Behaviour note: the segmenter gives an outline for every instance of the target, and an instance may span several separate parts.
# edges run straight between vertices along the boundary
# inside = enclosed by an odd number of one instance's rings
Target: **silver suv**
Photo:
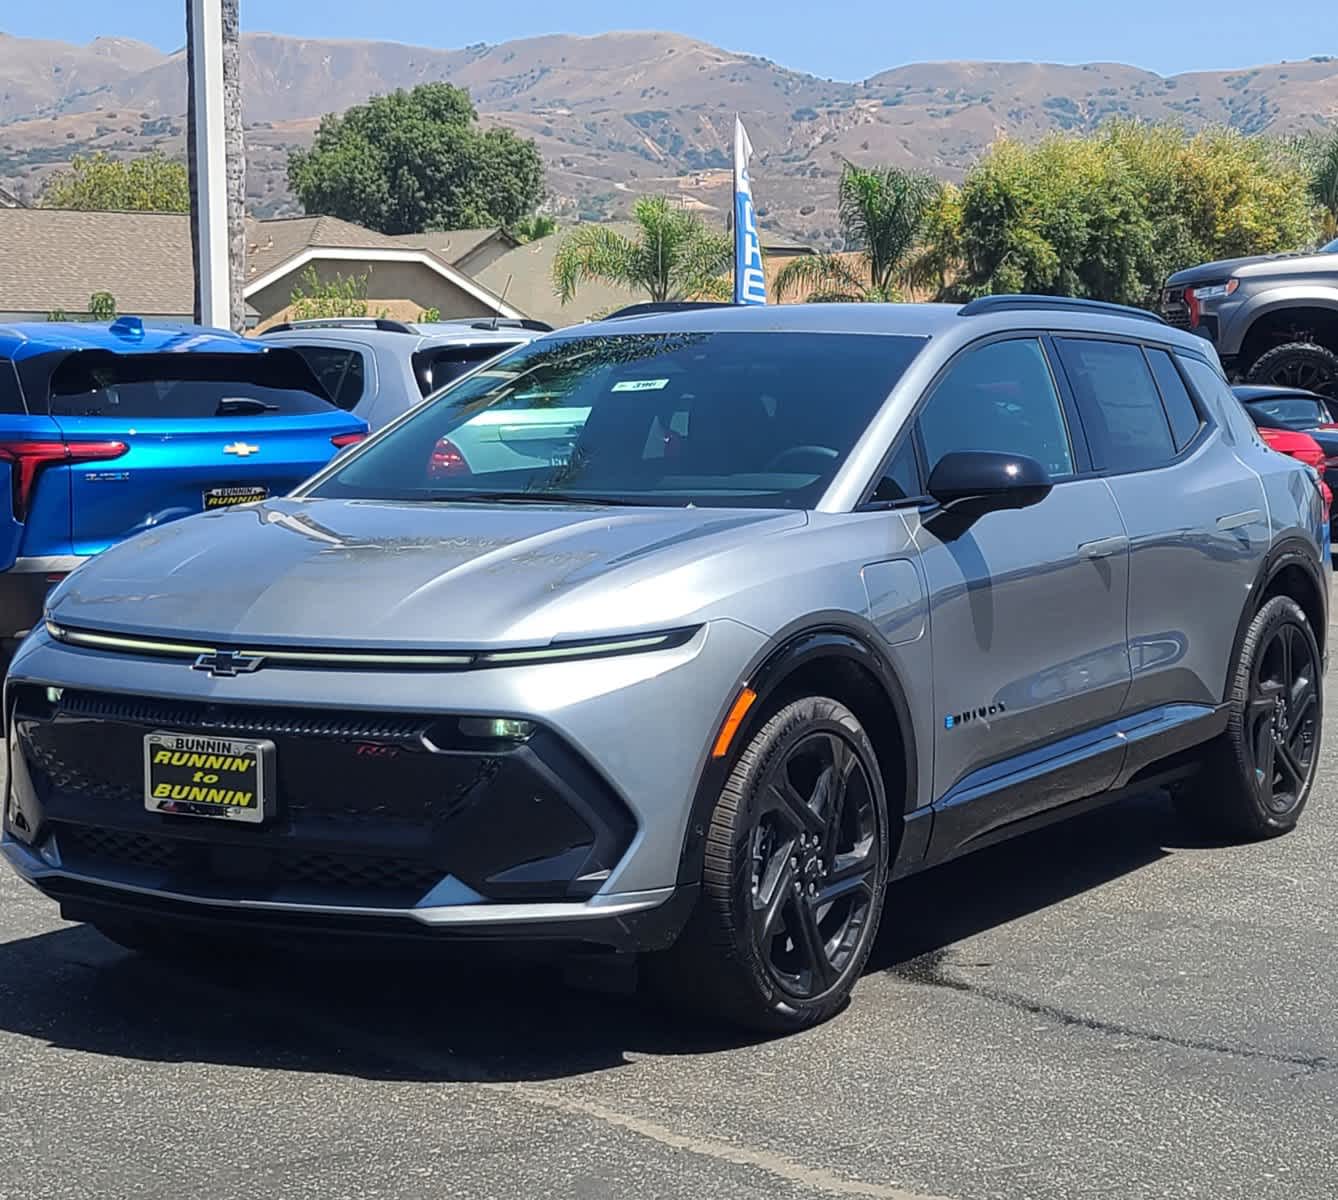
[[[336,405],[364,419],[373,430],[379,429],[427,397],[477,366],[550,330],[549,325],[525,319],[474,318],[409,324],[383,318],[327,318],[279,324],[259,335],[266,341],[291,346],[304,356]]]
[[[1131,792],[1167,786],[1186,817],[1218,836],[1261,838],[1290,831],[1308,801],[1319,757],[1327,596],[1321,563],[1326,517],[1313,471],[1263,447],[1205,341],[1133,310],[1039,297],[990,297],[962,307],[899,305],[708,308],[606,321],[547,336],[474,373],[336,462],[290,497],[175,522],[107,551],[61,584],[11,668],[5,694],[11,765],[3,851],[21,876],[129,947],[180,956],[314,934],[509,940],[568,951],[586,973],[642,955],[648,971],[680,1000],[765,1030],[795,1030],[835,1013],[861,974],[893,880]],[[468,445],[479,422],[559,408],[567,431],[548,425],[551,454],[469,473],[441,467],[442,444]]]

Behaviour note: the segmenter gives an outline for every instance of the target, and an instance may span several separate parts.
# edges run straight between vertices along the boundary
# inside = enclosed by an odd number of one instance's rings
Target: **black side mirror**
[[[1034,459],[1023,455],[979,451],[948,453],[939,461],[930,474],[927,491],[945,509],[962,514],[980,515],[988,511],[1025,508],[1041,502],[1051,491],[1053,483],[1046,469]]]

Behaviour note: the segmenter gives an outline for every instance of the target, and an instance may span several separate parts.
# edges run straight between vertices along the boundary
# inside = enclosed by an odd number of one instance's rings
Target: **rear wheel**
[[[829,1018],[845,1003],[867,960],[882,909],[888,871],[888,824],[884,791],[874,749],[856,717],[835,699],[814,696],[793,701],[772,716],[744,748],[715,806],[708,830],[701,900],[677,945],[654,965],[663,984],[680,1000],[753,1029],[774,1032],[798,1030]]]
[[[1250,384],[1276,386],[1310,391],[1338,400],[1338,355],[1325,347],[1314,343],[1295,342],[1277,347],[1267,352],[1254,362],[1247,373],[1247,380]]]
[[[1301,607],[1285,595],[1268,601],[1250,623],[1231,681],[1229,726],[1225,734],[1209,748],[1204,774],[1186,787],[1177,799],[1184,814],[1214,836],[1255,839],[1284,834],[1295,827],[1308,799],[1316,771],[1323,712],[1321,656],[1314,633]]]

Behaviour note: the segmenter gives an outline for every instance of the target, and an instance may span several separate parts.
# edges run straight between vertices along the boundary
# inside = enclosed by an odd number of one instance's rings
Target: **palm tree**
[[[838,186],[838,212],[847,247],[856,254],[824,254],[795,258],[778,273],[773,285],[774,297],[782,302],[794,294],[806,291],[808,301],[892,301],[900,299],[900,290],[910,267],[910,258],[920,242],[928,214],[940,194],[941,184],[931,176],[890,167],[862,167],[846,162]]]
[[[562,242],[554,261],[553,280],[557,294],[564,305],[573,299],[580,284],[596,280],[647,293],[653,302],[703,298],[720,298],[728,294],[729,283],[725,275],[732,258],[732,241],[706,224],[699,216],[671,203],[665,196],[639,198],[632,211],[638,234],[632,239],[607,226],[594,224],[580,226]]]
[[[1310,189],[1313,200],[1321,208],[1326,240],[1338,234],[1338,126],[1324,132],[1312,135],[1303,142],[1301,148],[1310,173]]]

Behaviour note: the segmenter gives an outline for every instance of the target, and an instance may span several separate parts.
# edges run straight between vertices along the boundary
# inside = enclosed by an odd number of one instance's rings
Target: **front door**
[[[1128,544],[1120,513],[1104,479],[1081,475],[1085,464],[1075,449],[1066,413],[1041,339],[1026,337],[994,341],[962,353],[937,385],[917,420],[916,436],[928,471],[948,452],[988,450],[1029,455],[1047,468],[1056,484],[1046,500],[1027,509],[987,513],[962,530],[925,513],[916,532],[929,592],[936,722],[934,781],[936,813],[931,856],[952,854],[1011,822],[1111,785],[1120,767],[1124,743],[1112,730],[1131,681],[1126,635]]]

